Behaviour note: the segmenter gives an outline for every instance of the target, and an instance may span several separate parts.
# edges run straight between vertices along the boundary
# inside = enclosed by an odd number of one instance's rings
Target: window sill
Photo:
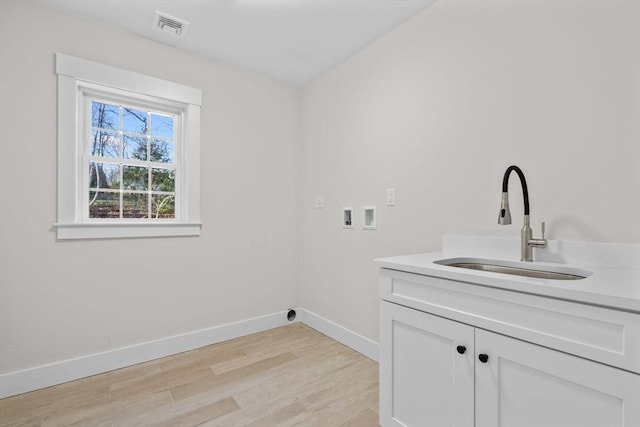
[[[144,223],[136,222],[126,223],[120,222],[116,223],[97,222],[93,223],[57,223],[53,225],[57,230],[57,240],[84,239],[130,238],[145,237],[163,237],[186,236],[199,236],[201,229],[201,223],[192,223],[160,222]]]

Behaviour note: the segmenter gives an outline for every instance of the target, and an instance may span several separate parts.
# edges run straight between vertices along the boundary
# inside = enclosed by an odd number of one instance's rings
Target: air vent
[[[173,35],[177,37],[183,38],[190,23],[186,21],[156,10],[155,12],[154,19],[153,27],[159,31]]]

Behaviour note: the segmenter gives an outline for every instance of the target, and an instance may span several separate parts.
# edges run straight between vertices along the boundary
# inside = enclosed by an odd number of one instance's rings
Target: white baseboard
[[[343,344],[351,348],[369,358],[377,362],[378,360],[379,345],[378,343],[355,332],[341,326],[312,312],[305,309],[298,309],[298,317],[299,321]]]
[[[85,356],[0,375],[0,399],[55,385],[176,354],[239,337],[263,331],[288,324],[287,312],[284,311],[263,316],[179,335]],[[318,331],[376,361],[378,360],[378,344],[373,341],[305,309],[296,309],[297,315],[296,321],[301,322]]]
[[[103,352],[66,360],[59,362],[0,375],[0,398],[3,398],[71,381],[179,353],[288,324],[287,312],[284,311],[242,321],[191,332],[184,334],[147,342]]]

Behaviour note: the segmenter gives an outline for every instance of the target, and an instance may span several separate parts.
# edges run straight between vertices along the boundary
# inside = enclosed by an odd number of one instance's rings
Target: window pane
[[[175,192],[175,171],[167,169],[156,168],[152,168],[151,172],[152,176],[152,183],[151,190],[156,191]]]
[[[119,158],[119,139],[117,133],[102,131],[94,131],[92,132],[91,149],[91,154],[95,156],[99,156],[115,158]]]
[[[135,137],[124,135],[123,138],[123,155],[125,159],[130,159],[147,160],[147,145],[145,137]]]
[[[170,139],[174,139],[173,130],[173,117],[171,116],[156,114],[151,112],[151,135],[165,138]]]
[[[89,218],[120,218],[119,201],[119,193],[112,193],[89,191]]]
[[[90,162],[89,177],[89,188],[98,189],[96,188],[115,189],[119,189],[120,185],[120,168],[118,164],[94,162]]]
[[[123,193],[123,218],[148,218],[148,195],[143,193]]]
[[[148,167],[143,167],[123,165],[123,185],[125,189],[130,190],[147,190],[149,177],[148,176]]]
[[[119,107],[115,105],[106,104],[93,101],[92,104],[92,127],[106,129],[119,129]]]
[[[123,131],[131,133],[145,134],[147,131],[147,112],[130,108],[123,108]]]
[[[174,163],[174,148],[173,143],[165,140],[151,139],[150,150],[151,161],[167,163]]]
[[[175,218],[175,199],[174,195],[152,195],[152,218]]]
[[[89,161],[89,218],[175,218],[176,175],[174,134],[177,116],[166,112],[152,112],[145,108],[125,107],[120,104],[110,104],[91,100],[92,125],[90,147],[91,154],[94,158]],[[163,165],[159,167],[153,167],[151,162]],[[96,161],[95,157],[104,157],[103,161]]]

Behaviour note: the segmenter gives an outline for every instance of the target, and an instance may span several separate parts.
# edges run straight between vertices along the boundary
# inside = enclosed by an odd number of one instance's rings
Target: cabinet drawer
[[[386,269],[380,269],[380,299],[392,302],[514,337],[631,371],[640,373],[640,315],[611,309],[468,283]]]

